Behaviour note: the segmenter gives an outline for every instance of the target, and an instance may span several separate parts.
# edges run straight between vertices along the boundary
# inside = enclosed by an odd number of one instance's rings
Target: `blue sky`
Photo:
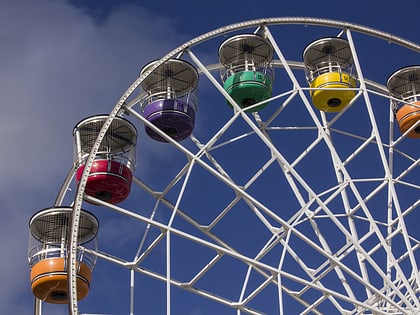
[[[415,42],[420,42],[417,24],[420,5],[416,0],[402,0],[392,5],[379,1],[356,1],[345,3],[334,1],[218,1],[130,1],[0,0],[0,66],[0,99],[3,111],[1,116],[2,174],[0,181],[0,208],[3,215],[0,224],[0,236],[3,241],[0,265],[0,314],[31,314],[33,306],[27,261],[28,220],[34,212],[52,205],[60,186],[73,162],[73,147],[72,130],[75,124],[86,116],[110,112],[126,88],[136,79],[142,66],[160,57],[191,38],[229,24],[266,17],[301,16],[327,18],[365,25],[397,35]],[[81,305],[81,311],[88,313],[128,314],[129,273],[109,263],[99,263],[96,271],[91,294]],[[146,139],[141,126],[137,126],[143,142],[138,153],[138,176],[157,187],[179,171],[177,163],[184,158],[179,152]],[[403,66],[420,63],[418,53],[403,51],[371,39],[359,38],[367,44],[359,46],[361,55],[367,57],[362,62],[367,77],[384,84],[389,74]],[[144,228],[135,222],[87,205],[101,220],[101,229],[108,231],[103,237],[102,248],[127,258],[133,255]],[[136,314],[161,314],[165,312],[164,283],[138,275]],[[210,222],[218,209],[233,199],[232,192],[225,193],[223,185],[216,184],[208,174],[198,172],[193,175],[214,189],[212,193],[202,195],[203,200],[191,199],[190,208],[199,208],[206,202],[203,213],[188,213],[201,222]],[[234,310],[181,290],[173,290],[173,314],[203,315],[212,314],[235,314]],[[180,252],[174,259],[176,277],[187,278],[212,256],[199,246],[183,244],[183,239],[176,239],[180,244]],[[227,281],[210,281],[215,292],[235,296],[244,271],[234,260],[228,259],[215,268],[215,277],[226,277]],[[240,228],[229,236],[228,241],[241,249],[244,242],[250,246],[242,249],[252,256],[269,235],[262,225]],[[293,60],[301,60],[301,49],[311,36],[302,28],[289,28],[297,33],[279,32],[286,51],[291,52]],[[222,123],[230,109],[226,106],[222,109],[209,112],[209,116],[200,116],[197,121],[197,134],[205,138]],[[249,179],[249,174],[243,171],[248,160],[230,159],[221,154],[220,158],[239,182]],[[150,212],[153,202],[144,192],[136,189],[125,206]],[[164,248],[160,248],[143,265],[165,271]],[[281,195],[266,197],[264,187],[249,191],[270,206],[285,202]],[[255,303],[255,308],[260,306],[269,314],[278,314],[276,306],[270,309],[263,306],[274,289],[270,287]],[[238,223],[235,215],[218,226],[222,235]],[[66,314],[66,308],[46,305],[44,314]],[[189,187],[187,196],[201,195],[203,185]],[[199,50],[204,60],[214,60],[216,51]],[[253,154],[254,161],[264,161],[263,150],[257,146]],[[220,105],[216,96],[203,92],[207,103]],[[408,142],[407,147],[418,157],[418,142]],[[363,163],[355,164],[354,173],[369,171]],[[324,175],[321,167],[311,172],[314,181]],[[195,233],[181,220],[176,222],[178,228]],[[297,144],[280,139],[281,145],[303,149]],[[343,155],[352,152],[356,144],[349,144],[349,148],[343,147]],[[268,176],[262,180],[270,187],[275,177]],[[407,193],[407,205],[419,196]],[[410,180],[418,184],[418,170]],[[292,159],[296,153],[291,149],[286,157]],[[161,222],[168,220],[164,213],[159,213]],[[315,35],[324,34],[319,30],[308,30]],[[251,214],[244,214],[244,221],[251,220]],[[231,153],[244,149],[240,144]],[[165,167],[165,176],[156,178]],[[302,170],[313,167],[309,162]],[[130,231],[122,237],[121,231]]]

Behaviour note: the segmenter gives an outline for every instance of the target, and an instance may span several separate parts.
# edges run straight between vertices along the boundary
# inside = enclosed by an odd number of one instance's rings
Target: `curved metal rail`
[[[89,173],[98,150],[107,130],[116,116],[123,108],[127,100],[138,87],[143,80],[148,77],[151,72],[171,58],[202,42],[210,39],[222,34],[252,27],[286,24],[299,24],[306,25],[323,26],[352,31],[376,37],[417,52],[420,52],[420,44],[405,39],[392,34],[369,27],[361,25],[338,20],[306,17],[274,17],[272,18],[264,18],[246,21],[225,26],[196,37],[184,43],[168,53],[160,59],[151,67],[132,83],[120,98],[110,113],[103,125],[88,157],[81,178],[74,201],[72,220],[68,249],[68,284],[69,300],[68,307],[70,315],[79,315],[78,308],[76,282],[77,266],[76,261],[77,233],[79,226],[80,216],[84,193]],[[169,141],[174,145],[180,148],[180,145],[174,141]],[[60,195],[56,200],[61,200]],[[378,89],[383,89],[379,85]]]

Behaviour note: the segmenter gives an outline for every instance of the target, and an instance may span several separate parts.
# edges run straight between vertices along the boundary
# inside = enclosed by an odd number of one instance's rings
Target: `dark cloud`
[[[29,270],[27,261],[28,220],[33,213],[43,208],[51,206],[61,183],[70,168],[73,157],[72,129],[77,122],[87,116],[99,113],[109,113],[120,96],[136,77],[144,64],[166,53],[181,39],[176,33],[169,20],[157,17],[150,12],[139,7],[120,6],[100,22],[83,9],[74,7],[63,0],[19,0],[15,1],[1,1],[0,24],[0,100],[2,111],[0,118],[1,171],[0,188],[0,205],[2,216],[0,223],[0,237],[3,241],[3,251],[0,263],[1,292],[0,299],[0,314],[30,314],[33,308],[29,280]]]

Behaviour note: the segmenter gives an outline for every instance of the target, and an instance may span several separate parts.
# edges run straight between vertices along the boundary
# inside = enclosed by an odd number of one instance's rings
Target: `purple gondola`
[[[156,68],[141,82],[142,92],[140,104],[143,117],[169,137],[178,142],[183,140],[189,137],[194,129],[195,115],[197,108],[197,98],[195,93],[198,83],[198,71],[189,63],[179,59],[171,59]],[[168,142],[167,138],[163,136],[152,127],[145,125],[145,132],[153,139],[162,142]],[[154,61],[145,66],[140,73],[141,76],[155,66],[157,61]]]

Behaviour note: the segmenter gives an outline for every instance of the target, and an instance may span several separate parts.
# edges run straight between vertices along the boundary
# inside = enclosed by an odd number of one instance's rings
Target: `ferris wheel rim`
[[[121,97],[115,106],[109,114],[88,157],[74,201],[72,223],[70,236],[68,261],[70,268],[68,269],[69,283],[69,312],[74,315],[78,314],[77,307],[77,301],[74,283],[76,278],[75,249],[75,242],[77,235],[77,230],[83,198],[84,190],[87,178],[95,156],[103,137],[113,120],[118,116],[125,105],[127,100],[142,82],[149,76],[152,71],[171,58],[181,53],[202,42],[225,33],[239,30],[251,27],[257,27],[264,25],[294,24],[324,26],[350,30],[379,38],[417,52],[420,52],[420,45],[400,37],[368,27],[358,24],[351,23],[338,20],[304,17],[281,17],[277,18],[265,18],[246,21],[232,24],[219,28],[196,37],[179,46],[159,59],[146,71],[139,76],[129,87]],[[376,85],[379,89],[384,90],[383,85]]]

